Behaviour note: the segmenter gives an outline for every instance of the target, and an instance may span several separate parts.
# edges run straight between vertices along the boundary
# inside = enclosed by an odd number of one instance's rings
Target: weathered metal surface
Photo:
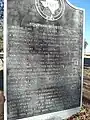
[[[66,110],[78,107],[80,106],[81,96],[81,87],[82,65],[82,59],[83,27],[83,11],[72,7],[65,1],[61,4],[59,0],[53,0],[58,8],[51,9],[51,5],[55,8],[54,4],[49,3],[49,1],[39,1],[29,0],[20,0],[14,1],[8,0],[8,35],[7,66],[8,73],[7,80],[7,97],[8,95],[7,104],[8,120],[16,119],[20,119],[44,114],[49,113]],[[61,10],[60,5],[64,5],[65,9]],[[64,13],[59,14],[60,11]],[[38,3],[40,6],[37,5],[37,1]]]

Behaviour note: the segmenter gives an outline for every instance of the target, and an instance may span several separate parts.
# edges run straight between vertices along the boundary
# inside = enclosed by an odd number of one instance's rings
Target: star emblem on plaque
[[[52,21],[59,20],[57,19],[61,18],[65,10],[65,5],[63,0],[35,0],[35,2],[36,8],[38,12],[44,19]]]

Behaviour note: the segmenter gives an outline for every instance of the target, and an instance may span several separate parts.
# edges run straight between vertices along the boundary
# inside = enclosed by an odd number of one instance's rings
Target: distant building
[[[3,90],[3,70],[0,70],[0,90]]]
[[[85,53],[84,56],[90,56],[90,53]]]
[[[90,67],[90,53],[86,53],[85,55],[84,53],[84,64],[85,66]]]
[[[0,90],[3,90],[3,53],[0,53]]]

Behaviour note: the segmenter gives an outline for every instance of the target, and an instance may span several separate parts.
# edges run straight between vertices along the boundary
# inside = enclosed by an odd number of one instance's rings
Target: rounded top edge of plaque
[[[81,11],[85,11],[85,9],[83,8],[78,7],[74,5],[70,2],[68,1],[70,0],[65,0],[68,5],[74,9],[81,10]]]
[[[35,5],[38,12],[42,17],[43,18],[47,20],[48,21],[55,21],[59,19],[63,16],[65,9],[65,4],[64,0],[35,0]]]

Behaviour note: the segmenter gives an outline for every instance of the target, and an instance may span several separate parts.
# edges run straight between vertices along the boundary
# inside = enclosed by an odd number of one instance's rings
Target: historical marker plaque
[[[77,112],[76,108],[80,108],[81,100],[82,66],[82,59],[83,37],[83,10],[78,9],[71,6],[67,1],[61,0],[19,0],[15,1],[8,0],[8,33],[7,56],[7,116],[8,120],[21,119],[29,118],[31,120],[44,120],[49,118],[49,115],[54,118],[56,113],[60,114],[58,117],[62,116],[59,112],[64,112],[70,110]],[[67,114],[64,118],[68,116]]]

